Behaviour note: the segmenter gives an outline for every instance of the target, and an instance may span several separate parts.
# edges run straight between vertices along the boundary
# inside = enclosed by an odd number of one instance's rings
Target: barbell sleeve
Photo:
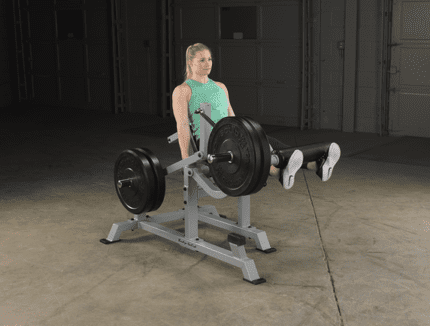
[[[127,179],[123,180],[118,180],[117,184],[118,188],[122,188],[129,187],[132,185],[132,179]]]
[[[271,165],[275,166],[276,167],[281,162],[279,156],[275,154],[272,154],[271,157]]]
[[[226,162],[232,163],[233,159],[233,155],[230,151],[226,153],[210,154],[209,154],[207,159],[209,164],[217,163]],[[278,166],[281,161],[278,155],[272,153],[271,158],[271,165]]]
[[[230,151],[226,153],[213,154],[209,154],[207,159],[210,164],[216,163],[227,162],[232,163],[233,159],[233,155]]]

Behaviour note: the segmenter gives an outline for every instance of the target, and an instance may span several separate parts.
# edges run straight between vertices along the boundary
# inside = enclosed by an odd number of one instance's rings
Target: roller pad
[[[234,233],[230,233],[228,236],[228,242],[232,243],[238,246],[242,246],[246,244],[246,238],[244,236]]]
[[[110,244],[115,243],[121,241],[121,240],[114,241],[110,241],[106,239],[100,239],[100,242],[107,245],[108,244]]]

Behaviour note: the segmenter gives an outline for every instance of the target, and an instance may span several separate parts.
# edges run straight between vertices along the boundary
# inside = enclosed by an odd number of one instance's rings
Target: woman
[[[211,119],[216,123],[224,117],[235,115],[230,103],[227,88],[223,83],[213,81],[208,77],[212,68],[212,55],[210,49],[201,42],[187,48],[186,57],[186,63],[185,82],[175,88],[172,97],[172,104],[178,131],[178,138],[183,160],[194,154],[190,141],[193,135],[200,142],[200,115],[193,113],[200,108],[200,103],[211,103]],[[323,143],[293,148],[280,142],[274,138],[267,136],[271,147],[276,150],[287,150],[282,153],[287,164],[283,170],[271,165],[270,175],[277,178],[285,189],[291,189],[294,183],[294,177],[297,171],[302,168],[316,171],[322,181],[327,181],[331,176],[333,168],[340,157],[340,147],[335,143]],[[190,134],[190,123],[193,134]]]

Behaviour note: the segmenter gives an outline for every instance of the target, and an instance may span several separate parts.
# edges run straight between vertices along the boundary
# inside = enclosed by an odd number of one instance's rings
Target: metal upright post
[[[21,6],[19,0],[12,0],[13,9],[14,29],[15,40],[16,58],[17,71],[18,93],[18,100],[20,103],[24,100],[28,100],[28,92],[26,74],[25,55],[25,51],[23,39],[23,30],[21,11]]]
[[[112,22],[111,22],[112,44],[113,66],[113,74],[114,94],[114,98],[115,114],[118,114],[118,70],[117,72],[118,63],[116,35],[117,24],[116,9],[116,0],[111,0],[111,16]]]
[[[167,54],[168,58],[168,68],[169,76],[168,74],[169,79],[168,86],[169,84],[168,94],[167,94],[170,100],[171,100],[174,87],[173,82],[174,78],[173,71],[174,63],[173,59],[174,53],[173,46],[174,48],[173,33],[173,28],[172,17],[174,17],[172,11],[174,6],[173,5],[172,0],[167,0],[167,15],[166,19],[168,20],[167,28],[168,42],[168,50]],[[172,117],[173,116],[172,111],[170,105],[169,108],[168,112],[170,112],[170,116]]]
[[[161,50],[162,54],[161,71],[161,95],[162,93],[161,101],[162,117],[165,118],[167,111],[166,106],[167,108],[167,102],[166,79],[166,75],[167,65],[166,61],[167,56],[166,45],[166,23],[165,25],[166,17],[166,4],[167,0],[161,0],[161,18],[162,16],[161,25]],[[170,101],[168,105],[170,106]]]
[[[172,116],[171,108],[172,95],[174,87],[173,82],[173,57],[174,53],[173,48],[172,21],[172,8],[173,6],[171,0],[163,0],[161,4],[161,14],[162,18],[161,33],[162,64],[161,69],[162,74],[161,89],[162,97],[161,101],[162,111],[162,117],[165,118],[169,115]]]
[[[118,2],[115,0],[115,7],[116,25],[115,23],[116,29],[116,46],[118,55],[117,59],[118,67],[118,76],[117,74],[118,82],[118,97],[119,101],[118,106],[120,112],[124,112],[124,94],[123,71],[123,64],[124,58],[122,54],[121,47],[122,41],[121,43],[121,38],[123,30],[122,22],[123,22],[122,18],[119,14],[118,6]]]
[[[309,75],[309,71],[308,62],[309,58],[308,43],[309,42],[308,35],[308,31],[309,27],[308,25],[309,21],[308,12],[308,0],[303,0],[302,7],[302,70],[302,99],[301,122],[301,130],[310,129],[310,122],[311,120],[310,109],[308,101],[309,83],[308,84]]]
[[[312,85],[313,77],[313,41],[312,37],[313,33],[313,17],[311,7],[312,9],[312,0],[307,0],[307,44],[308,42],[307,51],[307,73],[308,71],[307,80],[307,99],[308,107],[307,105],[308,113],[308,129],[313,129],[314,127],[313,123],[314,119],[313,108],[313,100],[312,95],[313,89]]]

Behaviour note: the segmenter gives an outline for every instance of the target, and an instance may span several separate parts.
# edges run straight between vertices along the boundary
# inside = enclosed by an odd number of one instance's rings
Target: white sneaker
[[[323,182],[327,181],[331,178],[333,170],[334,167],[340,158],[341,154],[341,150],[338,144],[334,143],[332,143],[329,148],[328,152],[327,153],[320,162],[316,163],[320,166],[319,167],[316,174],[320,177]]]
[[[301,167],[302,166],[304,157],[302,152],[299,150],[295,150],[289,160],[287,165],[284,170],[283,168],[281,171],[279,180],[282,184],[283,188],[287,190],[292,188],[294,184],[295,175],[296,173]]]

